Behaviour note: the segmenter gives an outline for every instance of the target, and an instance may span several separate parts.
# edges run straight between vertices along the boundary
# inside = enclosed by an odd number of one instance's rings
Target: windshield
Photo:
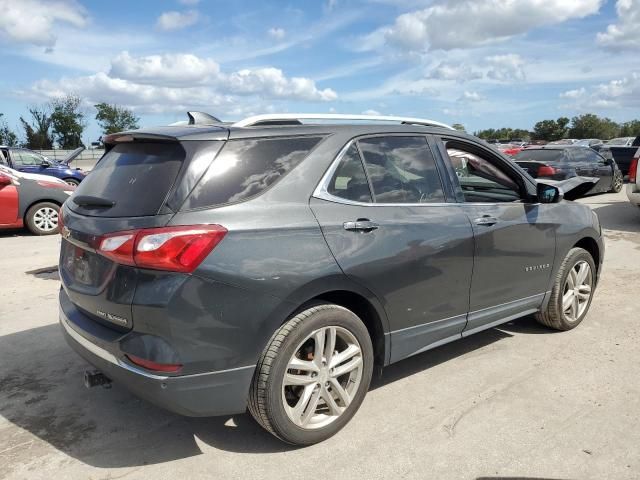
[[[560,162],[564,160],[564,150],[558,149],[551,150],[539,149],[530,149],[532,150],[525,149],[517,154],[514,158],[515,162],[522,161],[551,162]]]

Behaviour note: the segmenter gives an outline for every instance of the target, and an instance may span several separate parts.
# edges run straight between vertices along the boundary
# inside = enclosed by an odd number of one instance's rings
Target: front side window
[[[334,196],[357,202],[372,203],[372,197],[369,185],[357,146],[353,142],[341,160],[327,188],[328,193]]]
[[[275,183],[301,162],[323,138],[315,136],[313,137],[289,137],[229,140],[207,170],[203,178],[186,201],[183,209],[193,209],[241,202],[261,193]]]
[[[516,182],[495,162],[490,161],[488,157],[482,156],[463,149],[456,144],[447,144],[447,151],[449,158],[458,178],[464,196],[465,202],[480,203],[513,202],[521,200],[520,188]]]
[[[368,175],[372,185],[375,202],[380,203],[428,203],[445,201],[442,185],[434,159],[429,148],[425,137],[419,136],[412,137],[396,136],[364,138],[358,142],[363,155]]]
[[[43,158],[37,154],[25,151],[16,151],[18,150],[12,152],[12,158],[17,165],[24,166],[39,166],[43,163]]]

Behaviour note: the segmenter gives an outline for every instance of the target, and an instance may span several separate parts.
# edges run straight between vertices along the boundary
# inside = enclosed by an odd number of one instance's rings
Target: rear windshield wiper
[[[84,195],[72,197],[73,202],[80,206],[87,207],[106,208],[110,208],[114,206],[116,202],[112,200],[99,197]]]

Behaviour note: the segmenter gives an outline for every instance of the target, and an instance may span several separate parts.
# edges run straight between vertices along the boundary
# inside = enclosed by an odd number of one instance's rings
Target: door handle
[[[484,215],[481,217],[477,218],[473,221],[475,225],[482,226],[491,226],[495,225],[498,221],[498,219],[489,215]]]
[[[343,223],[344,230],[350,231],[369,232],[379,228],[378,224],[367,219],[359,219],[356,221],[348,221]]]

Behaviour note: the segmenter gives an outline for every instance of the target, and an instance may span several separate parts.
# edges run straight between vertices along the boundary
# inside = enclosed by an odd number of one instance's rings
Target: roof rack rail
[[[395,116],[369,115],[331,114],[299,114],[286,113],[282,114],[267,114],[252,116],[231,124],[235,127],[266,126],[285,125],[298,125],[302,123],[301,120],[335,120],[346,121],[351,120],[381,122],[397,122],[404,124],[441,127],[453,130],[453,127],[443,123],[427,119]]]

